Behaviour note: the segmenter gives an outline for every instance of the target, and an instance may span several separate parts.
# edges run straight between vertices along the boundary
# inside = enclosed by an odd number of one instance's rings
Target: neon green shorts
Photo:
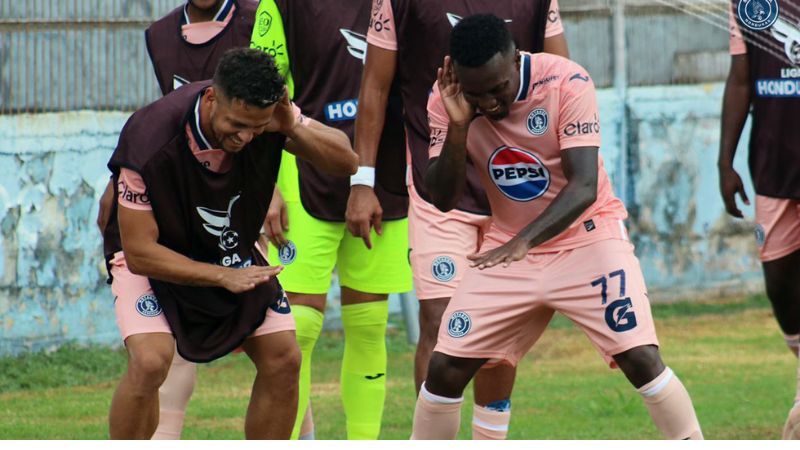
[[[279,250],[269,245],[269,259],[274,264],[279,262],[286,267],[278,277],[283,287],[288,292],[307,294],[326,294],[330,287],[333,270],[336,266],[340,285],[365,293],[382,294],[405,292],[412,290],[412,277],[408,257],[408,219],[383,222],[383,236],[377,236],[373,229],[371,239],[373,250],[367,249],[362,239],[353,237],[347,230],[345,223],[324,221],[312,217],[304,208],[297,193],[296,165],[294,160],[288,161],[284,152],[284,159],[279,172],[290,176],[279,177],[279,184],[287,204],[288,229],[286,236],[290,243]],[[294,166],[294,173],[284,167]]]

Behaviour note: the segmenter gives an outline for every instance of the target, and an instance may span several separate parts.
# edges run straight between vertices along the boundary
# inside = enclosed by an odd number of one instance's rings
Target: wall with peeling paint
[[[0,116],[0,253],[0,355],[51,347],[70,341],[119,344],[113,311],[113,300],[105,281],[100,236],[95,224],[97,201],[109,177],[105,165],[129,113],[80,111],[76,112]],[[629,226],[654,300],[745,292],[760,287],[760,276],[751,223],[727,218],[717,191],[716,160],[722,86],[716,85],[632,88],[628,91],[627,108],[611,89],[598,92],[603,133],[603,154],[617,194],[625,192],[631,214]],[[629,156],[627,169],[622,166],[619,129],[624,113],[629,116]],[[736,163],[746,179],[745,150],[743,144]],[[621,186],[622,170],[627,170],[628,186]],[[752,209],[743,209],[752,218]]]

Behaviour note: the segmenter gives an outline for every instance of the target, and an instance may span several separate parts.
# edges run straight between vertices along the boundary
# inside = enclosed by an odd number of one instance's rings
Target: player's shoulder
[[[175,8],[168,13],[152,23],[146,30],[149,33],[160,30],[169,29],[174,31],[174,27],[180,25],[180,21],[184,10],[184,4],[182,4]]]

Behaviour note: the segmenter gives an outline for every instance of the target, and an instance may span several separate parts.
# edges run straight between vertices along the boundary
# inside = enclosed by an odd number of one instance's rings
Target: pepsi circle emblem
[[[507,197],[516,201],[525,202],[533,200],[543,195],[550,186],[550,173],[538,157],[527,151],[507,146],[503,146],[494,151],[488,162],[489,177],[500,191]]]
[[[450,336],[456,338],[460,338],[466,335],[471,330],[471,320],[468,314],[461,311],[457,311],[452,313],[449,319],[447,331]]]
[[[442,256],[435,258],[432,264],[432,274],[437,281],[447,282],[452,280],[455,276],[456,272],[456,268],[454,260],[448,256]]]
[[[297,250],[295,245],[292,241],[288,241],[288,243],[280,247],[278,251],[278,255],[280,260],[282,264],[287,265],[292,263],[296,258],[297,254]]]
[[[527,119],[527,128],[530,133],[536,136],[541,136],[546,132],[548,128],[548,124],[549,120],[547,112],[545,109],[538,108],[531,111]]]
[[[779,11],[778,0],[740,0],[737,9],[737,14],[742,24],[748,28],[757,31],[764,30],[772,26],[779,19]]]
[[[139,297],[136,303],[136,309],[139,314],[146,317],[155,317],[162,313],[162,309],[158,302],[156,297],[151,294],[146,294]]]

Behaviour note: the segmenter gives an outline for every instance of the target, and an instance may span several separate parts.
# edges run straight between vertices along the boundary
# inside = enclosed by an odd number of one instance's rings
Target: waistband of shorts
[[[595,216],[576,222],[569,228],[557,236],[530,250],[529,254],[551,253],[588,246],[599,241],[612,239],[630,241],[624,221],[620,218],[599,216]],[[500,228],[493,223],[485,236],[485,242],[493,241],[501,245],[513,238],[516,234]],[[486,249],[492,248],[491,243]]]

